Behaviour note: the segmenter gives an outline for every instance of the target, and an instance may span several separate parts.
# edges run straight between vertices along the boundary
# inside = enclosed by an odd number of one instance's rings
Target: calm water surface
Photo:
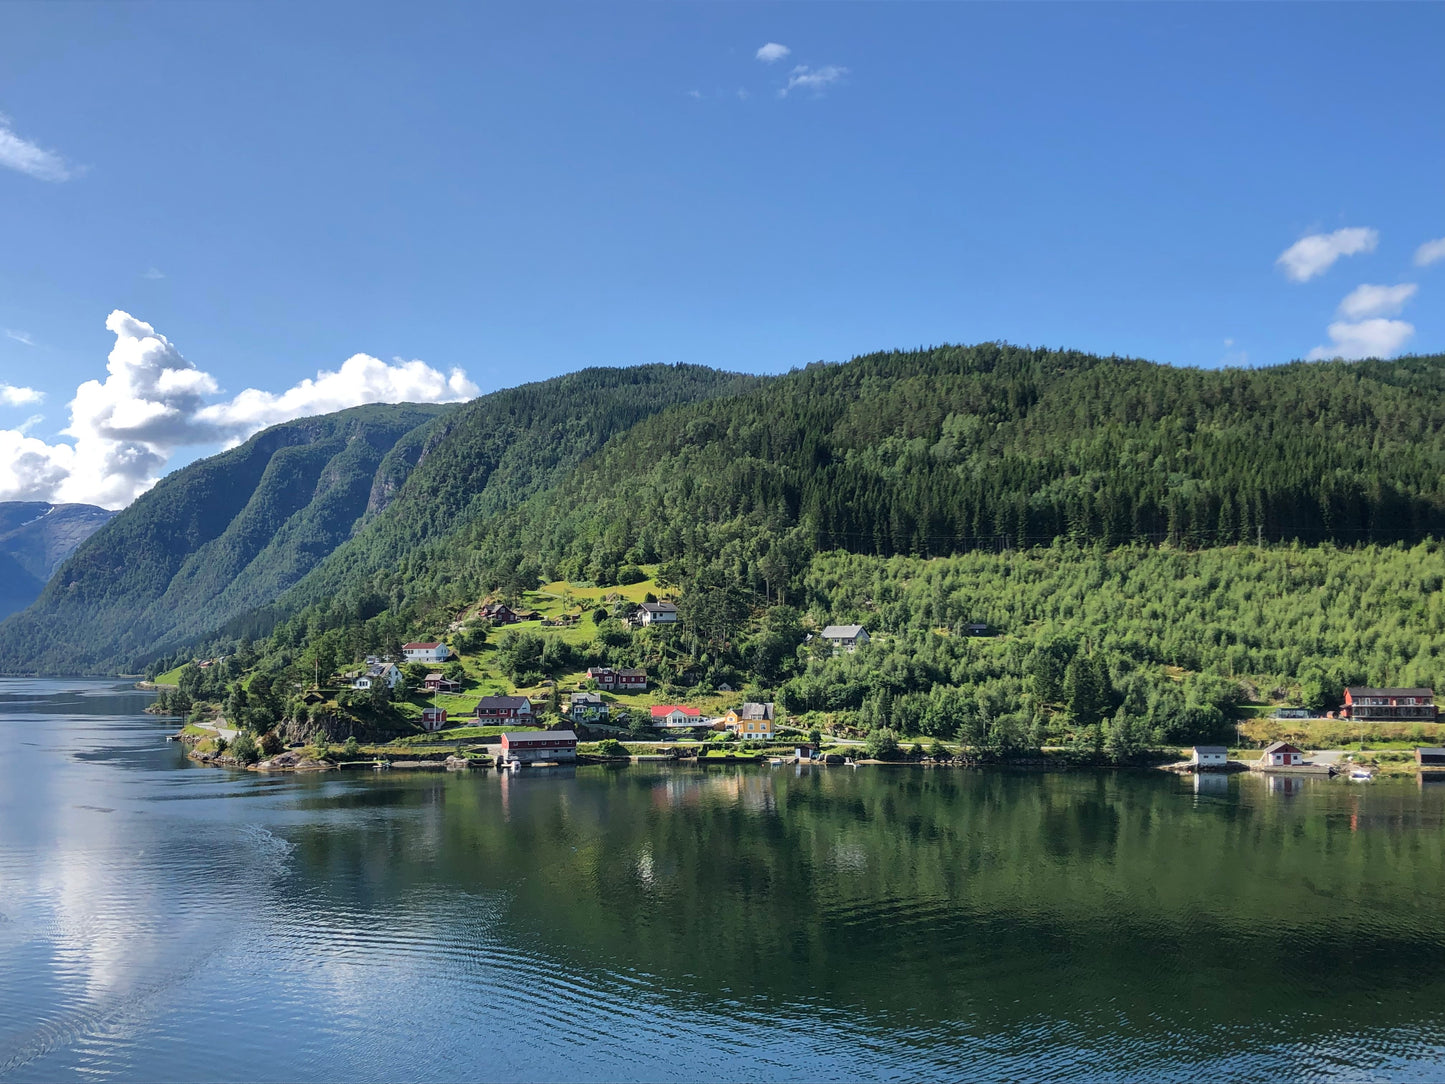
[[[1441,1079],[1445,1074],[1445,786],[1304,782],[1277,789],[1252,776],[1194,782],[1153,773],[1013,775],[895,769],[585,769],[499,778],[491,773],[265,777],[191,766],[163,737],[170,725],[139,713],[149,697],[109,683],[0,681],[0,1077],[19,1079],[864,1079],[925,1077],[1140,1079]]]

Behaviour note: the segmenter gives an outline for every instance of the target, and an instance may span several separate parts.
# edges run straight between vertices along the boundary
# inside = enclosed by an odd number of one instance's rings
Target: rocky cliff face
[[[0,502],[0,617],[24,608],[38,597],[45,584],[64,561],[75,549],[116,514],[112,511],[85,504],[50,504],[43,502]]]

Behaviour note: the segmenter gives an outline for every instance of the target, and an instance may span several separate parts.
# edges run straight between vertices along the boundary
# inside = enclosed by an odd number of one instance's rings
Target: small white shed
[[[1190,763],[1197,767],[1225,767],[1228,762],[1228,749],[1224,746],[1217,746],[1210,745],[1193,747]]]

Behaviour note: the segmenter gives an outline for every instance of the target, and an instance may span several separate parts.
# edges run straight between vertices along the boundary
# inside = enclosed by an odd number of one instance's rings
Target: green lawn
[[[153,680],[153,684],[159,685],[178,686],[180,673],[185,664],[159,675]]]

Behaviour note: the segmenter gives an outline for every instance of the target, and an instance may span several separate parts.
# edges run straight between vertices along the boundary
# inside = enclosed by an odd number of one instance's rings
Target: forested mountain
[[[553,491],[470,534],[441,576],[474,591],[496,583],[527,554],[553,575],[609,582],[621,563],[726,557],[749,586],[763,591],[787,572],[766,571],[789,558],[785,537],[805,553],[836,548],[860,553],[929,555],[1073,542],[1168,542],[1193,547],[1247,541],[1410,542],[1445,530],[1445,357],[1411,358],[1389,363],[1302,363],[1261,370],[1199,371],[1138,361],[991,345],[865,356],[844,365],[812,365],[743,396],[686,406],[648,420],[612,442]]]
[[[384,510],[286,595],[290,607],[326,598],[343,587],[369,583],[379,571],[384,584],[405,588],[410,571],[428,568],[451,550],[457,532],[551,489],[614,436],[627,431],[642,420],[680,404],[733,396],[766,386],[764,379],[685,365],[653,365],[619,369],[596,368],[487,395],[457,411],[428,433],[429,452]],[[399,581],[393,573],[407,569]]]
[[[385,482],[415,463],[416,446],[402,439],[446,413],[451,408],[406,405],[362,407],[272,427],[232,450],[194,464],[167,477],[85,541],[50,580],[34,607],[0,624],[0,671],[95,672],[125,667],[137,655],[212,631],[230,615],[270,602],[346,538],[359,517],[385,500]]]
[[[760,379],[698,367],[654,365],[625,369],[593,369],[488,395],[458,407],[372,406],[280,425],[257,435],[241,447],[178,471],[141,498],[68,563],[32,610],[0,625],[0,671],[89,672],[141,667],[158,653],[209,634],[244,614],[269,631],[270,605],[296,584],[291,608],[353,584],[368,584],[373,572],[424,567],[451,532],[545,490],[613,436],[650,415],[679,403],[751,389]],[[378,607],[405,598],[404,578],[399,595],[377,601]]]
[[[115,514],[109,510],[86,504],[51,505],[45,502],[0,502],[0,618],[30,605],[39,595],[45,583],[64,560],[86,539]]]
[[[1185,550],[1244,543],[1407,544],[1445,532],[1445,357],[1357,363],[1301,363],[1260,370],[1197,371],[1117,358],[990,344],[877,354],[764,379],[680,365],[590,371],[493,394],[454,410],[386,422],[416,408],[374,408],[278,427],[240,448],[171,476],[78,551],[33,609],[0,626],[0,669],[100,670],[133,665],[206,636],[218,648],[237,636],[264,637],[284,619],[293,648],[327,631],[385,617],[389,630],[422,629],[491,591],[517,595],[542,577],[610,584],[627,565],[661,564],[701,624],[724,630],[695,647],[706,655],[774,606],[799,599],[818,555],[837,550],[878,557],[1016,551],[1041,546],[1167,545]],[[705,599],[726,599],[720,623],[707,615]]]

